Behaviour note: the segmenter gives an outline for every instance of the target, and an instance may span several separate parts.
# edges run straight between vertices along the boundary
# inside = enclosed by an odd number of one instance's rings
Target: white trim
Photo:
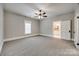
[[[4,38],[4,42],[6,42],[14,40],[20,39],[33,36],[40,35],[38,34],[30,34],[32,35],[28,35],[16,37],[5,39]]]
[[[40,35],[50,37],[60,39],[62,38],[55,37],[51,35],[44,34],[40,34]]]
[[[40,35],[50,37],[56,38],[58,37],[53,37],[52,35],[42,34],[32,34],[30,35],[31,34],[23,36],[16,37],[5,39],[4,38],[4,42],[12,41],[15,40],[24,38],[28,37],[37,36],[35,35]],[[63,38],[58,38],[60,39],[65,39]]]
[[[52,37],[52,35],[42,34],[39,35],[45,36]]]
[[[55,37],[51,35],[44,34],[40,34],[40,35],[50,37],[61,39],[68,40],[64,38]],[[72,41],[74,41],[73,39]]]

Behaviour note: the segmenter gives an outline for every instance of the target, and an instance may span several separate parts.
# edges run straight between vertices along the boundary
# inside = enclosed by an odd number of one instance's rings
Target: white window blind
[[[31,22],[29,20],[29,22],[25,20],[25,34],[31,34]]]

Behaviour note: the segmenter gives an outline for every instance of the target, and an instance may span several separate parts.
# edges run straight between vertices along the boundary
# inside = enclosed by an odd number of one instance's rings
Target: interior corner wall
[[[3,42],[3,7],[1,3],[0,6],[0,53],[2,48]]]
[[[41,21],[40,22],[40,34],[44,35],[48,35],[51,36],[52,34],[52,24],[51,19],[47,18],[48,19],[45,19]]]
[[[32,34],[39,34],[39,20],[36,20],[28,17],[24,17],[24,16],[13,13],[12,12],[4,11],[4,37],[5,39],[12,38],[16,37],[25,36],[25,29],[24,20],[31,21],[32,23]]]
[[[52,27],[53,21],[62,21],[69,20],[73,19],[74,21],[73,15],[74,17],[74,12],[69,12],[71,13],[68,13],[56,16],[56,17],[47,18],[41,21],[40,22],[40,33],[47,36],[52,36],[53,38],[53,33],[52,35],[53,31],[52,32],[53,25]]]

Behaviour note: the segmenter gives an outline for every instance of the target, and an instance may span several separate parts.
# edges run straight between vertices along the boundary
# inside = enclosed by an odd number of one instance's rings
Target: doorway
[[[61,22],[59,21],[54,21],[53,24],[53,37],[60,38],[61,38]]]
[[[53,37],[59,38],[67,40],[72,40],[73,36],[73,27],[72,27],[73,25],[73,21],[71,20],[67,20],[65,21],[53,21],[53,32],[52,30],[53,33]]]

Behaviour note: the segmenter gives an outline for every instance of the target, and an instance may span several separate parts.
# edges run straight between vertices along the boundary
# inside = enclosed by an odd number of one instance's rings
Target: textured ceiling
[[[34,13],[37,12],[35,11],[41,9],[45,11],[46,11],[48,18],[53,17],[57,15],[58,15],[70,12],[74,11],[75,7],[76,9],[77,4],[73,3],[24,3],[26,4],[22,3],[8,3],[10,4],[7,3],[5,4],[4,5],[4,9],[11,12],[17,13],[21,15],[27,16],[28,17],[35,18],[34,15],[35,17]]]

